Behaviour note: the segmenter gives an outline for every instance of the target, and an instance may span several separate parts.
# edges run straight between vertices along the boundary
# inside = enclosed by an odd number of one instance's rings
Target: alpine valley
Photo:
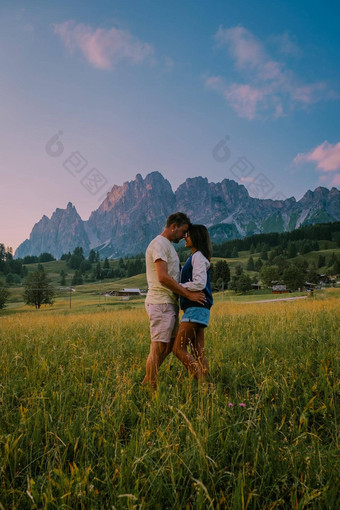
[[[90,249],[98,250],[101,257],[115,258],[144,251],[151,239],[162,231],[166,219],[172,212],[181,211],[187,213],[192,222],[205,224],[209,229],[213,241],[217,243],[230,239],[241,238],[254,234],[261,233],[290,231],[304,225],[336,221],[340,221],[340,190],[319,187],[312,191],[308,191],[298,202],[294,197],[282,200],[261,199],[250,197],[246,188],[232,180],[225,179],[219,183],[208,182],[207,178],[200,177],[188,178],[174,193],[169,182],[158,172],[152,172],[143,179],[138,173],[135,180],[113,187],[97,210],[93,211],[87,221],[82,220],[72,203],[68,203],[66,209],[56,209],[51,218],[44,216],[33,228],[29,238],[18,247],[15,253],[16,258],[48,252],[57,258],[79,246],[83,248],[85,254],[89,253]]]

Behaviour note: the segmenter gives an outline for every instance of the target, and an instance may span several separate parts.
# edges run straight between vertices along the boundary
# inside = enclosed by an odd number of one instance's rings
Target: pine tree
[[[2,309],[6,306],[6,302],[7,302],[9,296],[9,292],[6,288],[2,287],[0,287],[0,309]]]
[[[214,266],[214,270],[213,274],[214,278],[214,281],[221,279],[224,283],[225,288],[230,279],[230,270],[229,266],[227,262],[222,260],[219,260]]]
[[[102,273],[100,261],[97,262],[96,271],[96,279],[98,280],[102,279]]]
[[[238,258],[238,251],[235,245],[234,247],[231,254],[231,258]]]
[[[320,268],[326,265],[326,260],[325,256],[320,254],[318,258],[317,267]]]
[[[335,275],[339,275],[340,273],[340,256],[337,256],[337,257],[332,269],[332,273]]]
[[[307,273],[306,278],[307,282],[317,284],[319,281],[320,280],[315,263],[313,262],[310,266]]]
[[[73,277],[71,285],[82,285],[83,283],[83,279],[80,271],[78,270],[76,270]]]
[[[96,254],[94,250],[92,249],[91,248],[88,258],[88,260],[91,264],[95,262],[96,260]]]
[[[283,280],[287,288],[293,291],[303,287],[306,277],[306,271],[293,264],[284,270],[283,276]]]
[[[54,301],[55,291],[53,287],[51,286],[46,274],[41,264],[37,271],[30,273],[27,279],[25,286],[24,297],[26,304],[32,305],[39,309],[42,304],[48,304],[52,305]]]
[[[236,286],[237,292],[241,292],[243,294],[252,289],[252,284],[250,276],[245,273],[244,273],[242,274],[241,274],[237,281]]]
[[[60,284],[61,286],[65,286],[66,284],[66,275],[64,270],[61,270],[60,273]]]
[[[288,244],[287,255],[288,258],[293,258],[297,256],[297,250],[296,245],[295,243],[290,241]]]
[[[253,271],[255,270],[255,266],[254,261],[252,256],[250,256],[247,262],[246,270],[247,269],[249,271]]]
[[[277,282],[279,279],[279,272],[277,266],[263,266],[260,273],[261,279],[261,280],[266,287],[271,287],[273,283],[273,282]]]
[[[335,263],[336,262],[337,258],[334,252],[333,252],[330,258],[328,263],[328,267],[333,267],[333,266]]]
[[[235,267],[235,272],[236,276],[241,276],[243,272],[243,267],[239,264],[238,263]]]
[[[71,269],[75,269],[79,270],[81,264],[85,259],[83,252],[83,248],[81,247],[76,247],[67,263]]]

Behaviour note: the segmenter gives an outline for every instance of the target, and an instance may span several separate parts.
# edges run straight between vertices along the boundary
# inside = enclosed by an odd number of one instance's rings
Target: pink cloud
[[[58,25],[54,25],[54,32],[59,35],[66,48],[73,54],[78,49],[93,67],[100,69],[111,69],[115,67],[120,60],[127,60],[134,64],[143,62],[144,60],[153,55],[153,49],[151,45],[141,42],[132,36],[128,31],[115,28],[107,29],[98,28],[94,29],[87,25],[81,24],[77,24],[73,21],[67,21]]]
[[[309,162],[316,163],[317,169],[326,172],[331,172],[335,171],[340,170],[340,142],[333,145],[325,141],[324,142],[309,152],[307,153],[299,153],[294,159],[294,164],[299,164]]]
[[[248,66],[255,67],[263,63],[265,59],[264,49],[259,41],[254,37],[252,33],[242,26],[238,26],[228,29],[223,29],[221,26],[214,37],[219,46],[227,45],[231,54],[235,60],[238,67],[243,68]]]
[[[287,55],[291,55],[295,57],[299,57],[302,56],[302,52],[298,45],[295,41],[293,37],[287,31],[282,34],[271,37],[271,41],[276,45],[280,53]]]
[[[224,88],[224,83],[222,78],[218,76],[211,76],[205,80],[205,84],[207,87],[212,89],[218,91],[222,92]]]
[[[240,117],[244,117],[248,119],[254,119],[257,111],[258,105],[264,98],[265,94],[263,90],[257,89],[247,85],[232,84],[232,85],[224,91],[224,96],[231,104]]]
[[[220,76],[218,84],[215,76],[206,80],[207,86],[221,93],[234,109],[239,116],[251,119],[258,117],[265,112],[267,117],[271,116],[277,118],[285,115],[296,107],[303,108],[325,99],[335,98],[335,93],[329,90],[325,82],[303,83],[285,64],[270,57],[264,44],[244,27],[238,26],[227,29],[220,27],[214,37],[219,48],[225,47],[228,53],[234,61],[244,80],[243,84],[237,83],[227,86],[220,86],[223,80]],[[290,35],[286,34],[279,39],[287,53],[294,51]],[[249,98],[245,97],[248,90]]]
[[[274,109],[274,116],[279,117],[283,115],[283,107],[278,96],[272,93],[270,87],[253,87],[248,84],[241,84],[235,83],[228,85],[225,82],[222,77],[216,76],[206,78],[205,84],[209,89],[217,91],[225,98],[240,117],[251,120],[257,117],[259,112],[268,111]]]
[[[271,81],[275,80],[279,82],[286,81],[286,78],[284,69],[284,65],[276,61],[268,60],[258,69],[258,76],[264,81]]]
[[[306,104],[310,104],[318,102],[322,99],[326,88],[326,84],[322,82],[298,87],[292,90],[291,95],[292,99],[298,102]]]
[[[256,112],[257,104],[263,97],[263,93],[259,90],[252,88],[248,85],[231,84],[229,87],[220,76],[214,76],[206,79],[205,83],[208,88],[220,92],[236,111],[240,117],[243,117],[249,119],[254,119]]]

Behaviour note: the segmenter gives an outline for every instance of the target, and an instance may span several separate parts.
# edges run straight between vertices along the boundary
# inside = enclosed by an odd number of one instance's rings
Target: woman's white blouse
[[[199,291],[204,289],[206,285],[207,281],[207,271],[210,266],[210,262],[199,250],[192,255],[192,281],[185,282],[180,284],[182,286],[191,291]]]

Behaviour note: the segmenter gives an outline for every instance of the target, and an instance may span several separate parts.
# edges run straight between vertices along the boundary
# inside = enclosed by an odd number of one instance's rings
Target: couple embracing
[[[185,213],[177,212],[168,217],[163,232],[151,241],[146,251],[146,269],[148,289],[145,305],[150,322],[151,345],[146,364],[146,375],[142,384],[149,384],[155,389],[157,385],[158,371],[160,366],[168,354],[172,351],[184,365],[192,376],[201,382],[208,374],[208,365],[204,350],[204,329],[209,324],[210,310],[213,302],[209,274],[212,247],[208,231],[205,226],[192,224]],[[193,252],[181,270],[178,256],[172,243],[176,243],[185,238],[185,246]],[[184,313],[179,326],[179,316],[178,295],[180,299],[180,306]],[[191,351],[187,350],[190,345]]]

